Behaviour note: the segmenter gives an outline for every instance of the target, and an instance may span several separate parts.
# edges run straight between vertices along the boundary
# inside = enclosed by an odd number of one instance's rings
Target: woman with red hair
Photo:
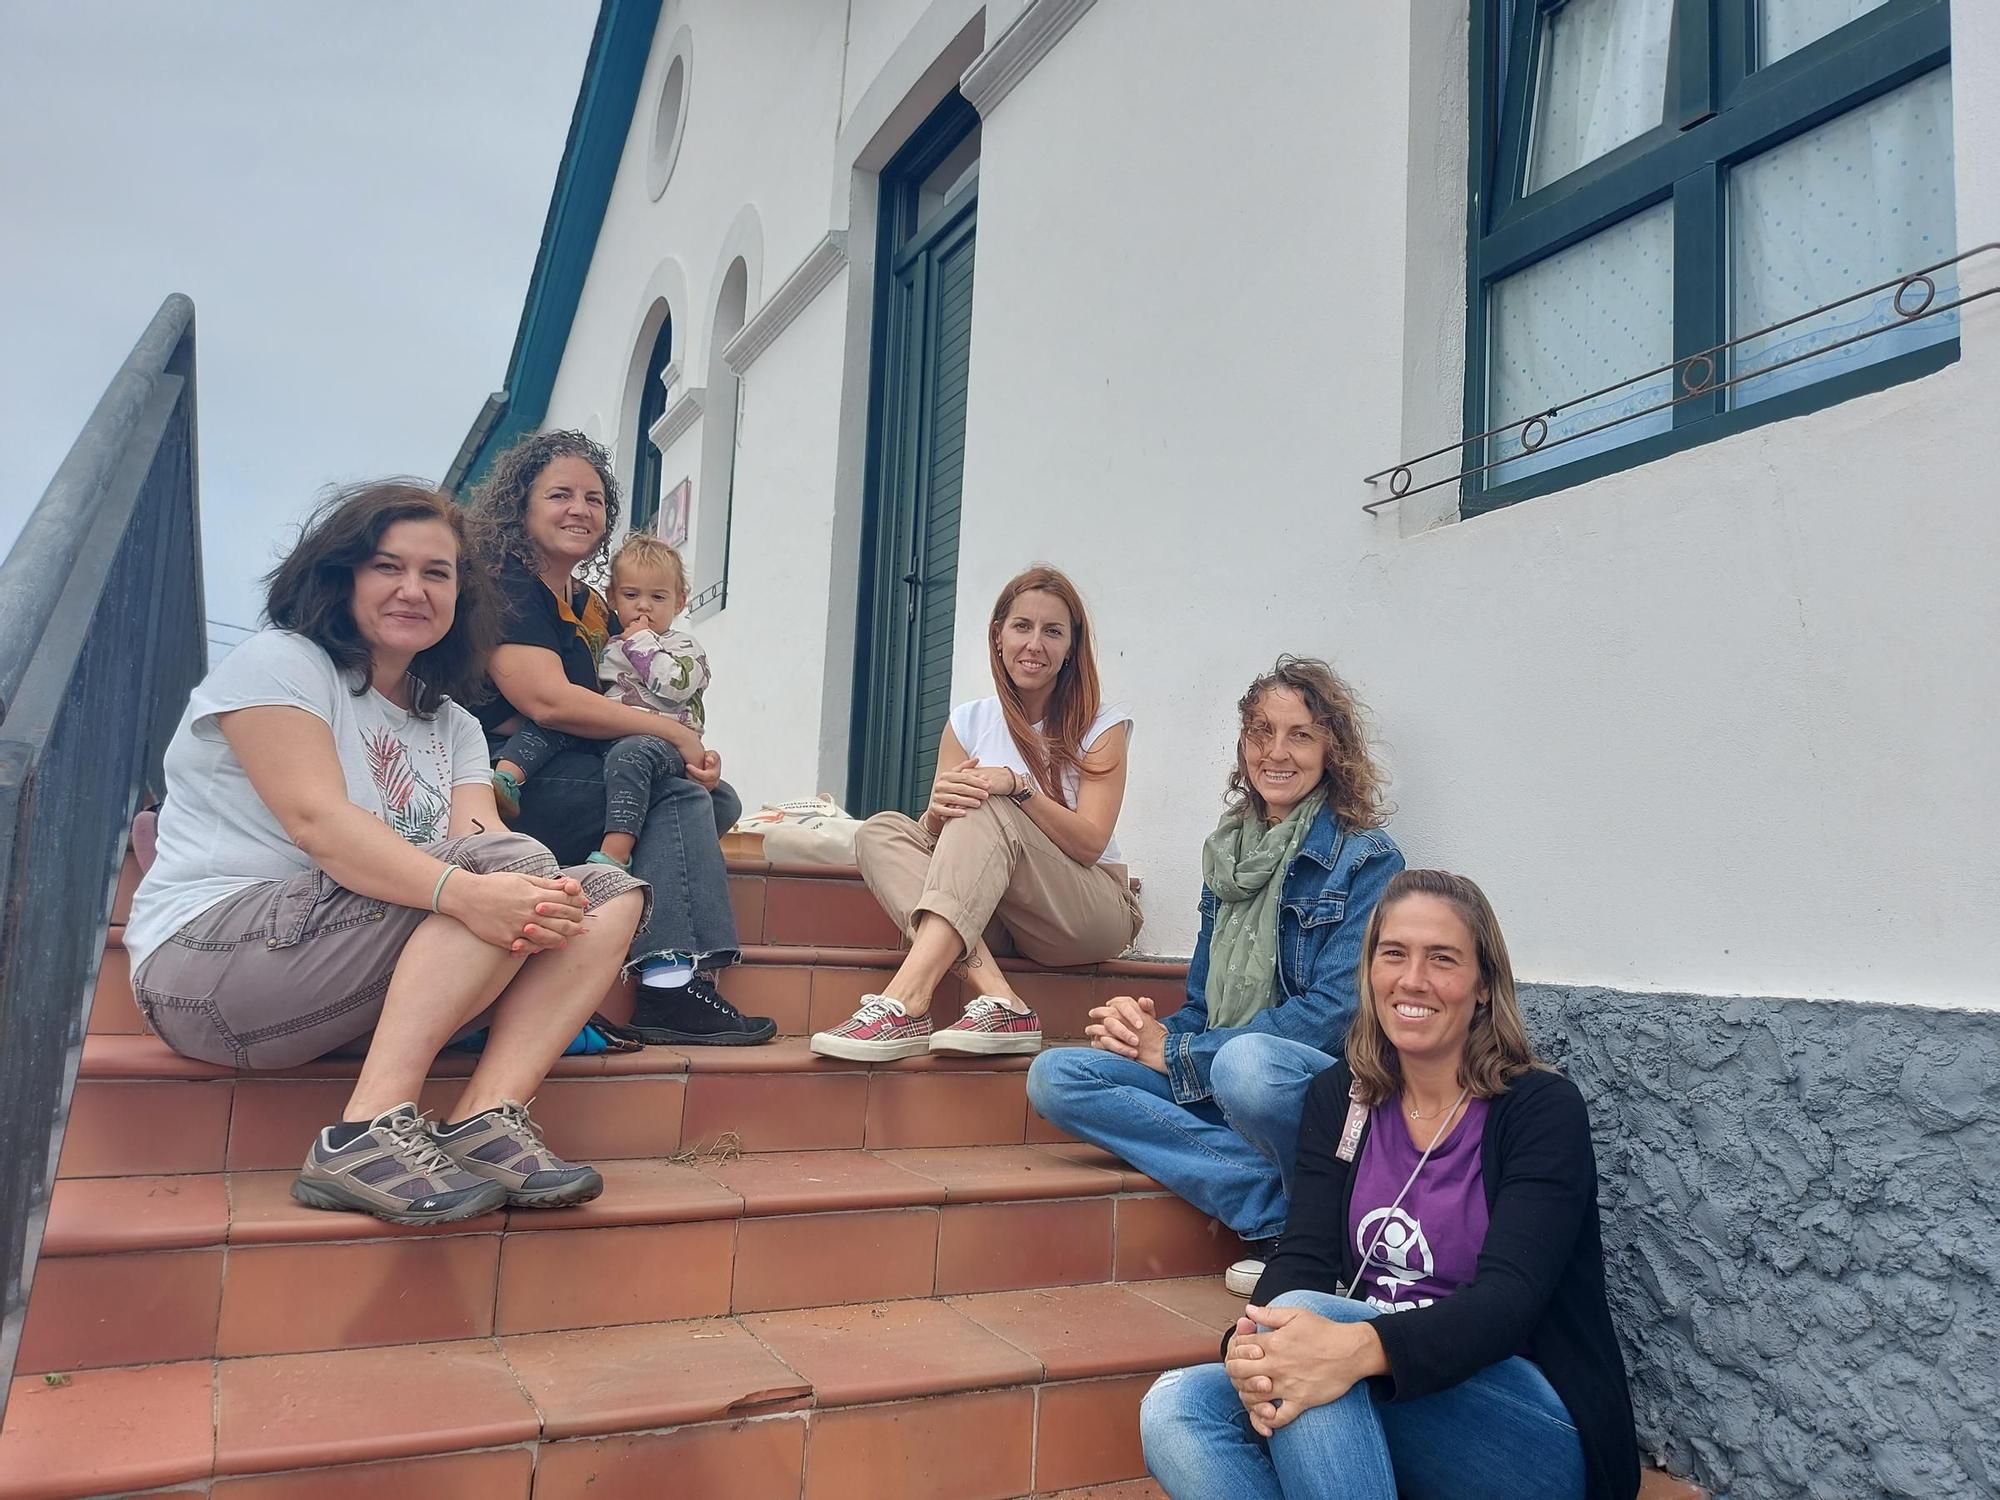
[[[870,818],[857,837],[857,862],[871,892],[909,938],[910,950],[881,993],[866,994],[852,1018],[810,1040],[814,1053],[852,1060],[881,1061],[922,1053],[1033,1053],[1041,1047],[1040,1022],[998,967],[986,934],[995,922],[1018,952],[1040,964],[1065,966],[1104,961],[1128,949],[1142,921],[1112,834],[1125,792],[1131,717],[1102,703],[1086,610],[1072,582],[1055,568],[1039,564],[1007,582],[994,606],[989,627],[989,658],[996,694],[956,707],[942,735],[930,802],[920,821],[891,811]],[[938,983],[960,963],[973,990],[960,1021],[934,1033],[928,1012]]]

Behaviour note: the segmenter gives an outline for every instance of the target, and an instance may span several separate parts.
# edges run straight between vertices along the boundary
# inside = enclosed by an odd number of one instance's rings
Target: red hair
[[[989,623],[989,662],[999,701],[1011,735],[1039,788],[1068,806],[1068,773],[1084,774],[1082,742],[1101,709],[1101,693],[1086,609],[1073,583],[1059,569],[1038,563],[1010,580],[1000,592]],[[1018,689],[1005,670],[999,647],[999,632],[1016,597],[1027,591],[1047,592],[1058,598],[1071,616],[1072,642],[1052,689],[1039,732],[1030,721]]]

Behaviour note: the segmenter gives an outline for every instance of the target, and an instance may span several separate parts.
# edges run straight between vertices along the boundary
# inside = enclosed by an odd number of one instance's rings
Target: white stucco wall
[[[1216,814],[1240,687],[1281,649],[1329,655],[1373,706],[1401,811],[1391,826],[1414,861],[1462,868],[1494,895],[1524,977],[1625,987],[1987,1005],[2000,1003],[2000,863],[1986,846],[2000,819],[1991,728],[2000,681],[1994,400],[2000,297],[1966,312],[1961,362],[1939,375],[1473,520],[1423,529],[1435,508],[1363,516],[1361,475],[1456,435],[1463,316],[1463,0],[1337,9],[1302,0],[1219,13],[1203,0],[1100,0],[985,120],[960,575],[957,697],[988,691],[981,626],[995,588],[1034,557],[1072,570],[1095,611],[1106,686],[1138,712],[1132,783],[1119,837],[1145,880],[1146,948],[1183,953],[1193,940],[1198,842]],[[758,210],[765,248],[750,311],[831,227],[848,201],[837,136],[861,99],[886,120],[875,59],[908,73],[910,37],[956,32],[967,8],[893,0],[842,6],[668,5],[660,37],[692,27],[697,72],[676,179],[655,205],[629,145],[550,417],[618,412],[649,282],[665,255],[681,260],[697,318],[686,368],[699,373],[722,236],[747,202]],[[856,381],[865,378],[866,279],[850,269],[751,368],[741,434],[730,609],[699,627],[717,665],[717,742],[750,801],[813,790],[842,762],[856,487]],[[2000,7],[1959,6],[1953,17],[1960,240],[1970,245],[2000,230]],[[635,144],[650,141],[650,90]]]

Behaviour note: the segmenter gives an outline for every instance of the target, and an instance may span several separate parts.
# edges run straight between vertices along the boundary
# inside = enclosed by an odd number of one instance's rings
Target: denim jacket
[[[1209,1029],[1205,992],[1210,945],[1218,900],[1204,884],[1200,900],[1201,928],[1189,969],[1184,1006],[1164,1021],[1169,1084],[1175,1101],[1188,1105],[1210,1097],[1210,1072],[1216,1052],[1232,1037],[1245,1032],[1279,1036],[1338,1056],[1357,1003],[1358,966],[1367,918],[1393,875],[1404,867],[1403,855],[1385,831],[1343,829],[1330,810],[1323,808],[1284,877],[1279,922],[1278,1000],[1239,1028]]]

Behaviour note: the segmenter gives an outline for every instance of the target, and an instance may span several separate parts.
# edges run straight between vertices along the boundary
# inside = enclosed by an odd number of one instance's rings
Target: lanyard
[[[1447,1113],[1444,1124],[1423,1152],[1377,1228],[1375,1235],[1363,1253],[1360,1264],[1345,1289],[1337,1289],[1337,1295],[1351,1299],[1359,1283],[1378,1249],[1389,1223],[1399,1209],[1422,1169],[1441,1141],[1457,1112],[1470,1094],[1467,1085]]]

